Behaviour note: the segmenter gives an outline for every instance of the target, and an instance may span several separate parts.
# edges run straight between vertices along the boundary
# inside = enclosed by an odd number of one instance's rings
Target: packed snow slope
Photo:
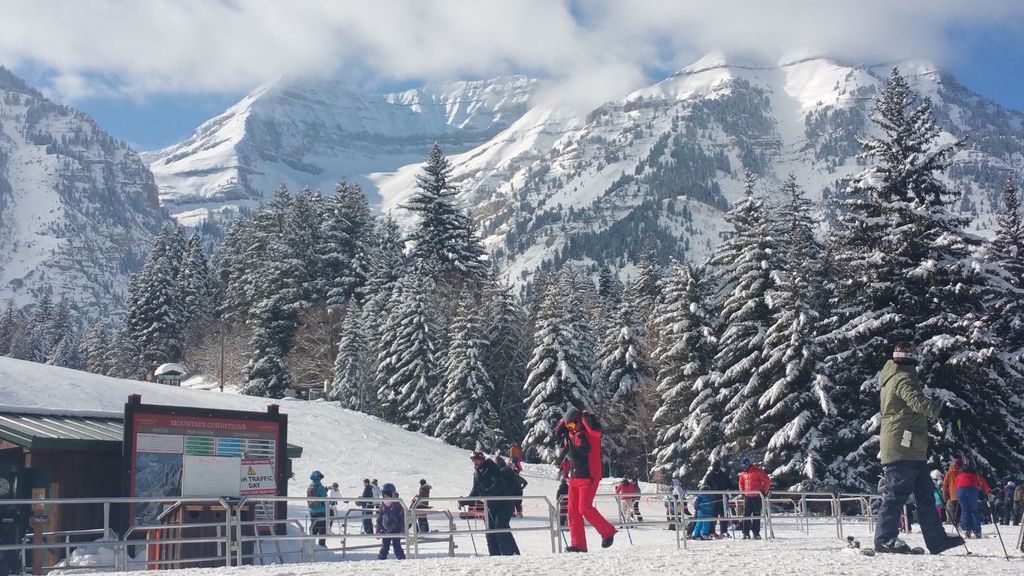
[[[462,151],[485,141],[523,115],[538,82],[518,75],[479,81],[443,82],[395,93],[375,93],[356,87],[344,79],[292,81],[276,80],[258,88],[222,114],[200,125],[186,141],[145,155],[160,187],[160,199],[181,223],[194,223],[214,211],[254,205],[280,184],[330,192],[341,176],[368,185],[365,175],[421,161],[430,145],[438,141],[451,151]]]
[[[160,208],[153,177],[136,152],[103,131],[91,118],[73,108],[52,102],[4,68],[0,66],[0,301],[12,297],[20,306],[34,301],[44,289],[52,289],[55,295],[67,295],[88,318],[118,310],[126,290],[128,274],[138,268],[148,251],[149,241],[166,219]]]
[[[326,483],[338,481],[343,495],[360,495],[363,477],[378,478],[380,483],[393,482],[403,496],[413,496],[421,477],[431,483],[437,496],[460,496],[468,493],[472,483],[472,467],[467,452],[421,434],[407,431],[369,416],[339,408],[334,403],[284,400],[278,402],[289,419],[289,442],[303,447],[302,457],[294,463],[295,478],[290,485],[290,496],[305,495],[309,472],[316,468],[325,474]],[[0,406],[28,409],[122,413],[129,394],[141,394],[143,403],[254,411],[265,411],[271,400],[214,391],[196,390],[115,378],[0,357]],[[528,493],[553,496],[557,488],[551,467],[531,466],[525,472]]]
[[[843,552],[844,543],[823,532],[803,536],[797,532],[787,533],[772,541],[754,541],[732,540],[691,543],[688,550],[677,550],[666,530],[633,530],[633,545],[620,533],[612,548],[602,550],[593,543],[589,554],[556,554],[517,535],[524,555],[517,557],[472,557],[470,548],[460,544],[456,558],[430,558],[400,561],[360,561],[231,568],[231,573],[241,576],[352,576],[372,574],[382,576],[477,576],[483,574],[508,574],[538,576],[609,576],[627,574],[634,576],[662,576],[672,574],[691,574],[695,576],[785,575],[906,576],[921,574],[950,576],[961,575],[1009,576],[1021,574],[1022,560],[1018,552],[1007,563],[996,539],[970,541],[974,556],[966,556],[962,548],[937,556],[903,556],[895,555],[866,557]],[[223,568],[177,570],[169,573],[184,576],[211,576],[225,573]],[[920,537],[911,534],[910,540],[919,545]]]

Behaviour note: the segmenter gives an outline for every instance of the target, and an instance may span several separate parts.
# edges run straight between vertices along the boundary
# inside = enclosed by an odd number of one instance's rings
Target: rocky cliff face
[[[167,219],[159,205],[154,179],[138,154],[100,129],[91,118],[71,108],[51,101],[0,66],[0,251],[0,300],[12,296],[20,305],[33,301],[42,290],[52,289],[55,295],[67,294],[88,317],[117,310],[125,292],[128,274],[138,268],[148,249],[148,242]]]

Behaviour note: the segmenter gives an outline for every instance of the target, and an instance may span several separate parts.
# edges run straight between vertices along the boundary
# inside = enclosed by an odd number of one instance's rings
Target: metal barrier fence
[[[346,558],[351,552],[377,549],[385,537],[403,539],[410,559],[422,556],[425,552],[455,556],[457,538],[470,538],[478,555],[476,536],[547,532],[552,553],[562,552],[566,543],[563,524],[566,496],[554,502],[544,496],[525,495],[498,497],[430,497],[428,507],[407,504],[402,498],[323,498],[258,496],[232,500],[221,498],[122,498],[80,499],[74,498],[3,500],[4,505],[33,507],[32,511],[58,511],[73,507],[91,506],[101,526],[65,531],[41,531],[28,534],[22,542],[0,543],[0,560],[9,553],[19,553],[23,572],[32,556],[32,570],[44,573],[51,569],[121,571],[147,569],[321,561]],[[630,529],[638,525],[672,530],[678,548],[687,548],[689,537],[699,522],[724,523],[734,539],[740,522],[760,520],[767,540],[775,538],[774,527],[792,525],[803,534],[811,534],[812,525],[834,527],[836,539],[844,539],[844,530],[854,525],[874,532],[877,495],[779,491],[760,495],[761,511],[753,516],[744,516],[744,494],[735,490],[717,491],[685,491],[681,499],[665,493],[596,494],[594,504],[633,541]],[[535,513],[507,526],[474,525],[472,518],[487,519],[497,503],[532,502]],[[376,521],[380,503],[398,503],[405,517],[403,530],[394,534],[366,533],[363,523]],[[355,502],[355,507],[338,507],[338,513],[323,517],[327,534],[311,533],[299,512],[312,503],[322,503],[325,509]],[[213,507],[224,514],[221,520],[169,524],[165,521],[170,515],[199,505]],[[120,535],[113,529],[115,518],[128,518],[126,506],[152,505],[161,509],[156,521],[131,520]],[[104,548],[114,551],[107,562],[79,566],[71,565],[75,549],[94,550]],[[722,515],[692,514],[686,509],[697,496],[709,496]],[[253,511],[283,508],[289,512],[283,516],[256,517]],[[204,553],[183,558],[179,552],[182,547],[200,547]],[[648,505],[641,518],[636,518],[634,503],[642,500]],[[420,522],[433,520],[439,527],[422,532]],[[1024,526],[1015,546],[1024,553]],[[325,546],[313,546],[317,540],[328,540]],[[652,512],[651,501],[663,504]],[[340,533],[331,533],[336,524]],[[440,545],[432,550],[422,547]]]

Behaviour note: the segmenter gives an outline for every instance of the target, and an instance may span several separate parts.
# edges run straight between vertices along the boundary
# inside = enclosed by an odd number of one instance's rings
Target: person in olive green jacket
[[[919,549],[914,549],[898,538],[899,520],[903,507],[910,495],[914,495],[917,502],[926,503],[932,500],[934,488],[926,465],[928,446],[928,418],[938,418],[943,403],[927,398],[918,379],[913,345],[902,341],[896,345],[891,359],[886,362],[879,375],[881,428],[880,433],[880,458],[885,482],[874,540],[876,551],[886,553],[924,553]],[[918,506],[918,519],[928,550],[934,555],[964,543],[961,537],[947,535],[935,510],[929,506]]]

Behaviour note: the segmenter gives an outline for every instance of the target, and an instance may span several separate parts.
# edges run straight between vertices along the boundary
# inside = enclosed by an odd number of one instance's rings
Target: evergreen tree
[[[109,371],[109,357],[111,344],[107,330],[106,322],[98,319],[89,329],[80,345],[79,354],[83,369],[91,373],[107,375]]]
[[[81,366],[78,354],[78,345],[73,334],[62,337],[55,346],[46,363],[50,365],[66,368],[77,369]]]
[[[774,322],[766,333],[763,360],[758,372],[768,387],[757,400],[758,413],[757,434],[752,441],[753,447],[764,451],[763,464],[783,487],[795,484],[800,480],[823,481],[835,455],[831,440],[835,410],[828,380],[819,373],[818,363],[822,353],[816,341],[819,328],[819,311],[815,305],[823,300],[818,295],[822,281],[818,268],[822,250],[814,234],[813,205],[803,194],[792,173],[783,184],[782,191],[785,200],[778,211],[777,232],[785,248],[782,269],[774,274],[774,288],[766,293]]]
[[[645,241],[642,248],[640,260],[638,264],[638,275],[632,286],[636,300],[636,310],[641,326],[646,328],[649,324],[653,315],[655,307],[660,296],[660,270],[656,260],[656,256],[653,247],[649,242]]]
[[[579,333],[581,326],[579,306],[580,299],[570,271],[563,271],[558,283],[550,283],[540,303],[537,313],[533,354],[527,368],[528,372],[525,388],[527,413],[525,423],[527,431],[522,446],[526,457],[548,463],[556,463],[557,449],[553,433],[555,425],[569,407],[584,409],[591,407],[590,372],[592,352],[582,349],[585,337]]]
[[[441,408],[442,417],[433,434],[452,445],[472,450],[478,446],[493,446],[497,443],[498,416],[490,400],[494,386],[483,362],[484,353],[488,345],[483,329],[480,308],[471,295],[465,294],[460,300],[459,313],[452,325],[453,337],[445,359],[443,381],[446,387]]]
[[[106,362],[108,370],[107,375],[118,378],[133,379],[142,379],[144,375],[141,362],[141,349],[132,334],[130,326],[125,322],[116,331],[109,348]]]
[[[609,459],[613,464],[635,467],[646,454],[635,435],[629,433],[632,424],[640,418],[639,408],[643,400],[642,390],[652,384],[655,371],[649,360],[642,325],[637,313],[639,293],[631,289],[626,291],[616,317],[608,330],[605,347],[600,358],[600,366],[605,386],[604,397],[600,399],[605,430],[604,435],[605,449]]]
[[[450,181],[452,169],[451,163],[443,154],[436,143],[428,154],[422,173],[417,176],[417,190],[405,207],[416,214],[418,222],[409,238],[413,245],[412,255],[416,260],[436,269],[441,276],[453,276],[475,281],[483,281],[487,274],[485,251],[472,221],[467,214],[456,206],[456,188]]]
[[[988,299],[987,305],[994,332],[1008,344],[1007,350],[1019,355],[1024,347],[1024,225],[1018,192],[1011,179],[1007,178],[1002,191],[1000,209],[997,215],[997,229],[989,248],[990,256],[988,260],[999,268],[992,271],[1003,281],[996,286]]]
[[[746,450],[757,433],[757,401],[767,384],[758,370],[763,361],[764,337],[772,321],[765,294],[772,288],[772,272],[778,268],[764,200],[754,196],[755,179],[748,171],[745,176],[744,196],[725,217],[733,229],[731,236],[717,248],[711,261],[716,270],[719,289],[718,298],[722,325],[713,362],[716,400],[726,400],[721,412],[724,440],[733,452]]]
[[[176,293],[178,300],[178,306],[181,313],[181,328],[187,333],[204,325],[212,315],[214,311],[213,300],[214,296],[211,284],[209,265],[203,249],[201,237],[197,234],[193,234],[187,242],[181,266],[176,279]]]
[[[28,357],[24,359],[39,363],[45,363],[49,356],[51,351],[56,343],[52,339],[51,324],[53,319],[54,305],[49,291],[45,291],[33,307],[30,321],[28,326],[29,338]]]
[[[5,356],[9,355],[11,349],[11,345],[15,338],[17,333],[21,328],[18,321],[18,314],[14,307],[13,299],[7,299],[3,312],[0,315],[0,356]]]
[[[178,299],[176,281],[184,251],[184,241],[179,251],[178,242],[181,231],[175,226],[167,225],[159,233],[142,268],[130,287],[129,307],[126,315],[132,334],[142,351],[141,360],[146,374],[151,374],[161,363],[180,361],[184,343],[182,338],[181,312]]]
[[[356,303],[351,303],[346,307],[345,316],[341,325],[341,335],[334,370],[330,399],[339,402],[342,407],[359,411],[366,411],[367,407],[364,401],[367,395],[367,350],[365,328],[363,323],[364,311]]]
[[[696,432],[709,429],[709,422],[717,416],[707,415],[701,420],[691,418],[690,406],[698,397],[706,380],[716,342],[711,323],[707,290],[703,285],[698,271],[688,265],[675,263],[663,284],[662,297],[656,310],[654,323],[660,335],[659,344],[652,354],[657,365],[658,391],[662,401],[654,416],[657,437],[653,453],[654,468],[669,477],[696,479],[708,468],[714,440]]]
[[[505,438],[521,439],[524,432],[523,385],[526,379],[526,366],[531,354],[527,332],[527,320],[525,312],[516,299],[512,287],[497,279],[493,273],[486,294],[485,311],[487,342],[483,357],[484,367],[494,385],[490,403],[498,413],[499,427]]]
[[[380,350],[378,358],[378,403],[384,418],[414,431],[421,430],[435,410],[427,400],[434,394],[438,384],[437,352],[435,343],[439,337],[428,305],[429,295],[433,288],[433,282],[419,274],[413,273],[403,278],[392,299],[392,309],[381,331]]]
[[[321,266],[328,281],[326,296],[329,305],[342,305],[355,295],[361,300],[368,280],[373,274],[372,265],[374,233],[374,219],[367,200],[359,185],[340,180],[336,187],[336,194],[327,200],[327,207],[322,226],[323,241],[320,250]]]

